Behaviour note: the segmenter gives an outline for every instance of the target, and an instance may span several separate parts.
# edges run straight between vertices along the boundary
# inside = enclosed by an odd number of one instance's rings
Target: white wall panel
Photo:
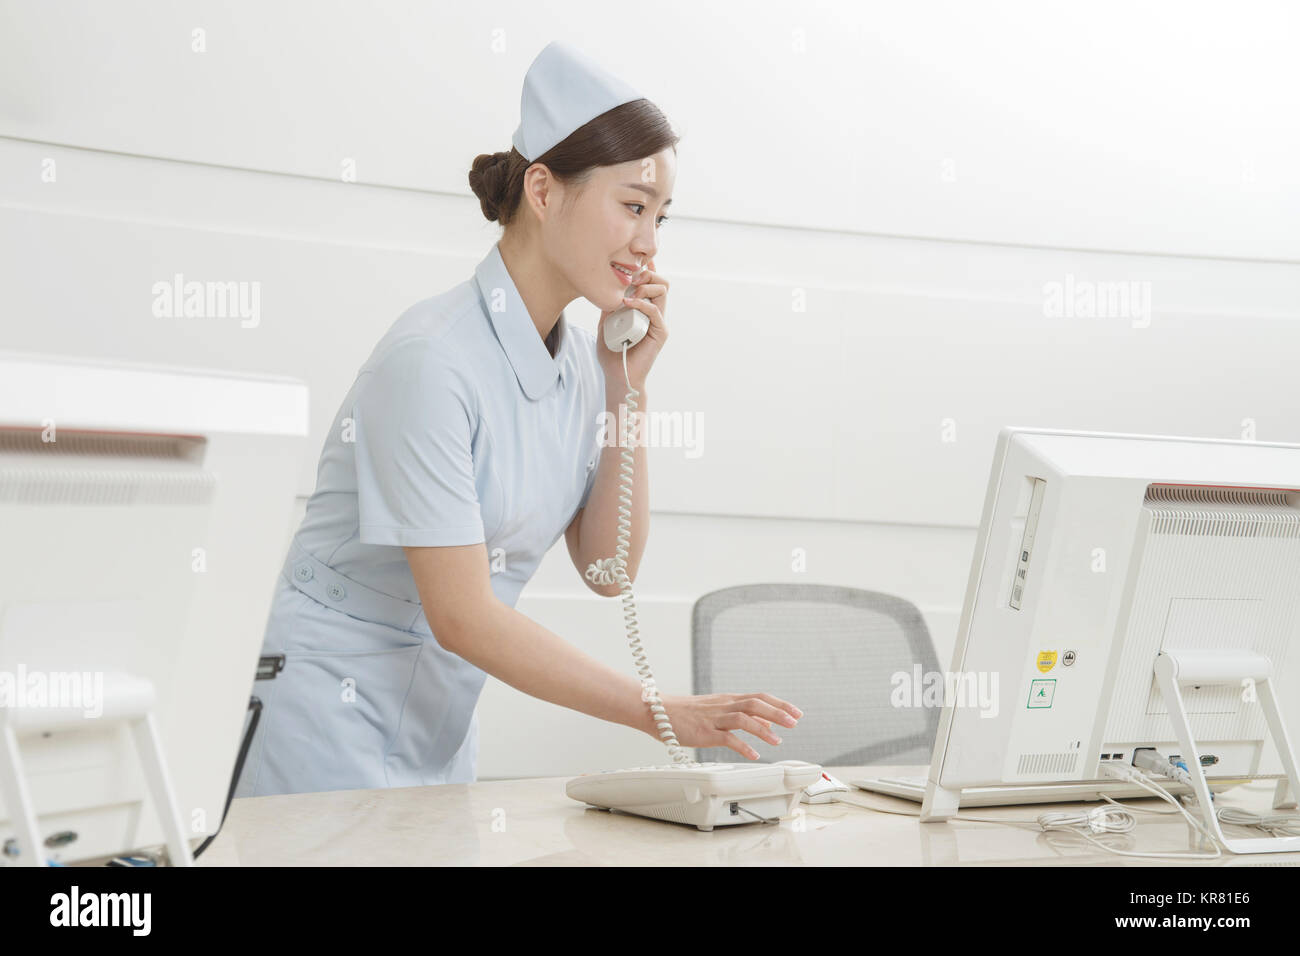
[[[442,0],[207,2],[6,0],[0,7],[0,135],[338,180],[349,158],[360,181],[469,196],[465,175],[475,153],[509,148],[524,70],[545,43],[558,37],[579,42],[665,108],[684,138],[676,204],[679,215],[733,222],[1048,246],[1300,260],[1300,237],[1291,226],[1300,212],[1300,127],[1285,118],[1300,115],[1300,11],[1282,1],[1238,4],[1102,1],[1080,6],[1029,2],[721,3],[663,2],[648,15],[584,0],[557,8],[519,2],[481,6]],[[192,52],[194,29],[204,29],[205,53]]]

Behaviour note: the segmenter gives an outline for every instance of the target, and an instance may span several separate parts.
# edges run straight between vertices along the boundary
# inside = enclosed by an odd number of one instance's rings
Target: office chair
[[[773,722],[773,731],[783,742],[776,747],[746,732],[735,732],[758,752],[764,762],[795,758],[830,766],[878,764],[929,764],[941,707],[893,706],[890,699],[901,673],[913,690],[914,665],[921,664],[922,675],[939,670],[930,635],[917,606],[902,598],[884,593],[830,585],[771,583],[734,586],[705,594],[694,605],[692,617],[693,693],[767,692],[795,704],[805,713],[795,729]],[[696,748],[699,761],[749,762],[728,747]]]

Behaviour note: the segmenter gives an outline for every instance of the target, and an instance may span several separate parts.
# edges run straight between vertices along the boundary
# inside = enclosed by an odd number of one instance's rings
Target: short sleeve
[[[435,343],[418,342],[398,347],[367,373],[354,398],[355,453],[360,541],[369,544],[408,546],[452,546],[486,541],[475,480],[472,441],[476,426],[473,397],[453,361]]]

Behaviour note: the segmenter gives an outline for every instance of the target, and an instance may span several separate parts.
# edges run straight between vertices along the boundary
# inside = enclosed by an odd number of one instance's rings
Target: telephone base
[[[689,825],[706,832],[716,827],[770,821],[794,814],[803,790],[821,777],[821,766],[801,761],[784,761],[772,764],[757,763],[737,764],[707,763],[691,765],[674,764],[609,771],[582,775],[567,782],[567,796],[596,808]]]

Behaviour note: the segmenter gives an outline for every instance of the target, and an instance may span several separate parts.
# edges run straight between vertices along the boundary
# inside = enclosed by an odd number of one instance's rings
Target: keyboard
[[[881,782],[901,786],[913,787],[921,790],[925,789],[927,781],[924,776],[904,776],[900,777],[888,777],[878,778]]]
[[[822,768],[817,764],[791,760],[772,763],[726,763],[668,764],[588,773],[567,781],[567,796],[597,808],[695,826],[698,830],[711,831],[717,826],[773,821],[793,813],[804,788],[821,778]]]

